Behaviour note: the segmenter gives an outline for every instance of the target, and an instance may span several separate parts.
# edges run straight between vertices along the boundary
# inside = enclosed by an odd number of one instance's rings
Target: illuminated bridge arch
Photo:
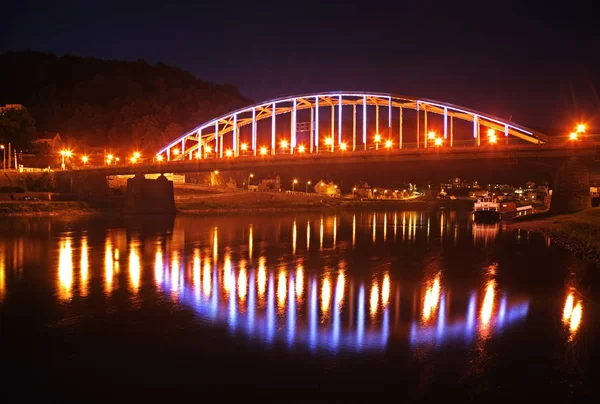
[[[510,137],[534,144],[542,144],[548,142],[548,137],[536,131],[481,112],[442,102],[390,94],[365,92],[342,92],[338,91],[283,97],[258,103],[229,113],[204,123],[171,142],[157,153],[158,161],[172,160],[261,156],[283,153],[356,152],[369,150],[438,147],[479,146],[497,143],[507,143]],[[455,137],[454,119],[471,123],[465,140],[463,127],[460,140]],[[279,115],[289,114],[289,129],[282,132]],[[267,130],[258,131],[259,121],[270,120]],[[431,121],[436,118],[438,131],[431,131]],[[352,118],[352,126],[349,130],[348,113]],[[428,126],[428,112],[438,117],[430,117],[430,126]],[[323,120],[327,121],[327,129],[323,130]]]

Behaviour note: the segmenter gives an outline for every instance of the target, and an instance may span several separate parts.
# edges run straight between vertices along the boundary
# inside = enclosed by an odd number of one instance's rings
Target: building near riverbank
[[[320,180],[314,187],[315,193],[331,197],[340,197],[341,193],[339,187],[331,181]]]

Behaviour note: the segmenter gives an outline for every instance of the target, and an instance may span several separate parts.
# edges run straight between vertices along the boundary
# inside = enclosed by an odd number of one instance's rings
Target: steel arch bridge
[[[156,161],[164,161],[251,156],[329,152],[353,152],[384,149],[423,148],[431,147],[482,146],[482,130],[487,131],[484,145],[500,143],[500,134],[504,137],[503,143],[508,144],[510,137],[537,145],[547,143],[549,139],[546,135],[520,125],[474,110],[438,101],[385,93],[336,91],[283,97],[262,102],[229,113],[206,122],[182,135],[160,150],[156,156]],[[471,123],[466,140],[455,139],[454,119]],[[441,117],[443,129],[438,134],[428,130],[428,112]],[[281,131],[279,115],[289,114],[289,131]],[[266,136],[263,126],[260,142],[258,130],[259,121],[270,120]],[[352,128],[348,130],[348,122],[344,125],[344,110],[351,112]],[[307,121],[299,122],[299,114],[308,114],[303,110],[310,111]],[[243,127],[250,127],[249,133],[241,133]],[[327,128],[323,130],[322,120],[328,121]],[[383,127],[380,118],[380,109],[383,109]],[[330,119],[325,109],[330,108]],[[357,113],[360,120],[360,128],[358,124]],[[460,132],[464,137],[464,129]]]

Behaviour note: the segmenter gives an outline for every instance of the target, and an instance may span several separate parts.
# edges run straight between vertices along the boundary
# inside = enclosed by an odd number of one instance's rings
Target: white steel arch
[[[549,138],[544,134],[517,124],[474,110],[438,101],[385,93],[346,91],[334,91],[277,98],[239,109],[206,122],[187,132],[164,147],[157,154],[158,160],[175,160],[212,157],[238,157],[245,146],[248,155],[276,154],[276,115],[291,113],[289,153],[345,150],[348,146],[342,142],[342,132],[343,106],[351,106],[353,126],[349,152],[367,148],[367,107],[375,106],[375,117],[376,133],[379,133],[379,108],[388,109],[388,130],[392,131],[392,113],[397,107],[399,114],[398,141],[394,143],[394,148],[403,148],[407,143],[403,138],[405,134],[403,128],[403,109],[415,110],[417,114],[416,137],[416,147],[431,147],[432,139],[428,139],[427,114],[431,113],[443,116],[443,139],[449,139],[450,148],[454,146],[453,131],[453,119],[457,119],[473,123],[473,145],[481,146],[481,128],[491,129],[505,136],[506,142],[510,136],[535,144],[546,144]],[[296,135],[298,111],[310,109],[310,148],[298,150]],[[319,148],[322,140],[319,136],[319,110],[327,107],[331,108],[331,134],[326,139],[326,146]],[[262,146],[257,143],[257,122],[271,117],[271,139]],[[247,144],[240,145],[240,128],[248,125],[252,126],[250,149]],[[224,152],[224,136],[232,133],[232,148]],[[362,109],[362,128],[357,129],[357,107]],[[357,137],[363,142],[357,145]],[[335,126],[336,117],[339,125]]]

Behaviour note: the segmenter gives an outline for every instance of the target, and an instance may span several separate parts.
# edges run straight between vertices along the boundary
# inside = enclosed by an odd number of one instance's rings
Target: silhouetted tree
[[[41,131],[59,132],[63,138],[70,137],[91,146],[128,150],[141,147],[148,153],[153,152],[175,137],[205,121],[250,103],[232,85],[218,85],[196,79],[192,74],[160,62],[154,66],[142,60],[132,62],[104,60],[66,55],[59,57],[52,54],[32,52],[11,52],[0,55],[0,103],[20,103],[27,107]]]
[[[0,142],[5,143],[9,142],[20,148],[26,148],[30,142],[34,139],[36,132],[35,121],[29,112],[25,109],[8,109],[1,113],[0,114]]]

